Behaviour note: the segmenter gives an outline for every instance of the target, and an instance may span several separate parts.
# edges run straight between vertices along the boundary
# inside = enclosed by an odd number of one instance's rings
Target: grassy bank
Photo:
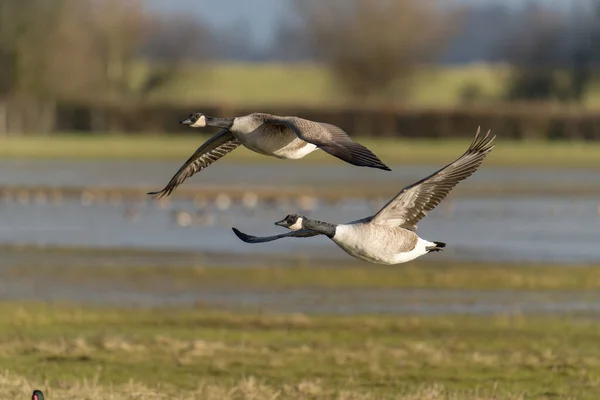
[[[178,160],[183,163],[208,136],[202,135],[191,137],[166,137],[85,136],[60,135],[51,137],[0,138],[0,158],[84,159],[135,159],[158,160]],[[486,165],[523,167],[594,168],[600,167],[600,143],[562,142],[525,142],[503,141],[500,136],[497,140],[497,147],[486,161]],[[370,139],[356,138],[371,149],[389,165],[418,164],[431,164],[441,166],[459,156],[469,145],[469,139],[432,141],[399,139]],[[259,155],[244,148],[239,148],[218,163],[249,163],[253,162],[270,163],[292,162]],[[333,164],[343,162],[320,151],[308,156],[306,160],[294,161],[299,167],[304,163]]]
[[[171,100],[194,102],[220,102],[258,106],[265,104],[300,104],[311,105],[340,103],[344,101],[344,90],[325,66],[311,63],[245,63],[219,63],[211,65],[207,68],[192,64],[173,82],[155,93],[155,98],[166,101]],[[411,78],[411,83],[409,87],[399,84],[390,84],[384,94],[386,103],[405,103],[408,98],[411,104],[418,106],[454,106],[466,100],[481,102],[502,100],[506,98],[507,90],[510,86],[511,70],[509,65],[479,63],[459,66],[420,66]],[[594,75],[593,81],[583,99],[583,105],[596,108],[600,103],[600,86],[598,76]]]
[[[84,399],[250,399],[515,399],[560,398],[595,399],[600,391],[600,355],[597,348],[600,325],[581,318],[459,317],[418,318],[412,317],[320,317],[235,314],[205,310],[126,310],[3,303],[0,307],[0,369],[8,371],[0,375],[0,399],[27,398],[33,388],[44,389],[49,400],[77,398]]]
[[[174,287],[183,292],[204,287],[221,287],[253,289],[267,288],[279,290],[317,288],[344,289],[399,289],[406,288],[439,289],[564,291],[594,291],[600,289],[600,269],[598,265],[547,265],[520,263],[516,264],[493,262],[486,263],[466,262],[441,262],[419,260],[404,266],[391,267],[336,261],[337,266],[330,266],[314,264],[304,265],[300,260],[283,267],[274,261],[264,261],[275,266],[263,267],[259,266],[231,267],[224,266],[206,267],[200,265],[187,267],[169,266],[165,260],[165,266],[131,267],[117,263],[113,266],[73,265],[57,267],[33,265],[20,265],[16,267],[5,267],[0,270],[3,281],[33,277],[41,281],[45,280],[75,285],[90,284],[99,285],[117,281],[124,288],[149,290]]]

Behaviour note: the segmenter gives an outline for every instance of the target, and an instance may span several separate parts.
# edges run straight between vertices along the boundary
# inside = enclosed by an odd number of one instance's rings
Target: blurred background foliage
[[[473,124],[509,128],[517,139],[533,135],[550,138],[600,138],[591,121],[600,120],[598,79],[600,3],[594,0],[561,2],[533,1],[513,3],[424,0],[291,0],[286,3],[287,13],[280,17],[271,41],[261,47],[252,42],[248,19],[226,26],[214,26],[209,13],[190,13],[184,8],[160,9],[143,0],[0,0],[0,135],[46,134],[58,131],[133,132],[151,131],[155,133],[178,131],[176,120],[189,112],[206,108],[222,115],[257,110],[339,120],[352,135],[456,136],[467,130],[470,136]],[[407,124],[424,116],[434,121],[432,126]]]

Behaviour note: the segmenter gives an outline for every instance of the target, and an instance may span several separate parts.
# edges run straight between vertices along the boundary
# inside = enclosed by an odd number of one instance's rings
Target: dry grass
[[[49,400],[73,398],[90,399],[320,399],[504,399],[559,398],[595,399],[600,389],[600,354],[597,349],[598,323],[581,318],[463,317],[309,317],[302,315],[235,314],[203,310],[125,310],[3,303],[0,308],[0,372],[0,399],[26,398],[34,387],[44,390]]]
[[[12,400],[28,397],[33,390],[43,387],[48,400],[70,400],[74,398],[82,400],[127,400],[136,399],[159,400],[163,399],[178,400],[241,400],[310,399],[361,400],[381,399],[383,397],[347,390],[325,390],[319,381],[304,381],[294,385],[285,385],[279,388],[268,385],[253,376],[246,378],[227,386],[207,383],[200,381],[196,390],[182,391],[158,385],[152,387],[133,382],[116,387],[105,387],[93,381],[66,382],[53,389],[49,381],[40,386],[21,376],[14,376],[7,372],[0,375],[0,399]],[[492,392],[486,394],[477,390],[460,392],[449,390],[440,385],[435,384],[411,390],[401,390],[387,397],[391,399],[406,400],[495,400],[499,398]],[[523,393],[508,394],[507,398],[518,400],[526,398]]]

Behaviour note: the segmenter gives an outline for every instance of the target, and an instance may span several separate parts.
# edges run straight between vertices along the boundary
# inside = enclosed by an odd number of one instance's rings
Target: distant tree
[[[570,61],[569,65],[570,83],[569,99],[579,101],[581,101],[592,80],[592,72],[600,62],[600,48],[597,43],[600,43],[600,1],[594,0],[589,9],[583,8],[573,10],[573,19],[574,29],[572,47],[570,53]]]
[[[251,30],[251,25],[249,21],[245,19],[238,19],[229,23],[220,25],[214,29],[212,39],[216,57],[221,60],[232,61],[246,61],[255,59],[257,55],[257,50],[255,45],[252,40]]]
[[[298,21],[290,18],[281,19],[276,27],[275,39],[270,50],[270,58],[276,60],[290,62],[306,61],[309,60],[314,61],[317,57],[315,49],[311,42],[310,35],[307,35]]]
[[[598,16],[574,7],[571,20],[568,14],[546,8],[540,3],[532,2],[515,19],[514,27],[505,36],[500,49],[506,59],[511,63],[513,70],[511,82],[507,92],[507,99],[541,100],[552,99],[560,101],[582,101],[591,80],[593,66],[600,61],[600,50],[597,45],[600,35],[600,28]]]
[[[48,91],[45,78],[49,65],[50,42],[60,23],[60,18],[66,4],[66,0],[26,0],[22,1],[6,0],[0,0],[0,61],[2,69],[0,76],[0,95],[17,94],[24,94],[37,95]]]
[[[557,69],[565,65],[566,59],[564,35],[566,31],[564,16],[557,12],[547,10],[536,3],[532,3],[515,19],[515,24],[505,37],[500,48],[506,58],[514,66],[510,86],[507,92],[508,99],[522,99],[537,100],[560,97],[560,92],[558,85]]]
[[[436,0],[295,0],[294,4],[299,13],[304,32],[319,58],[331,68],[333,74],[352,96],[362,98],[382,94],[394,82],[400,81],[408,86],[411,75],[418,66],[443,50],[451,37],[453,25],[448,13],[441,13]]]
[[[48,131],[51,127],[57,99],[129,99],[140,101],[168,84],[180,73],[182,64],[195,52],[208,53],[202,48],[208,36],[206,30],[195,20],[186,16],[168,16],[152,14],[146,8],[146,2],[141,0],[0,0],[0,134],[10,131]]]
[[[180,72],[185,60],[191,58],[203,49],[208,37],[206,29],[194,19],[178,15],[154,15],[148,12],[143,0],[88,0],[90,4],[88,13],[90,21],[88,29],[94,54],[89,62],[96,65],[91,70],[101,69],[96,81],[100,86],[99,91],[114,99],[128,98],[138,100],[169,84]]]
[[[193,59],[206,62],[214,56],[214,50],[211,46],[210,34],[207,29],[194,18],[181,15],[155,16],[148,35],[143,46],[145,58],[150,61],[150,66],[137,89],[141,95],[147,95],[167,85],[181,74],[186,61]]]
[[[52,69],[52,59],[61,54],[51,54],[54,49],[52,44],[68,0],[0,0],[0,134],[5,134],[10,131],[16,133],[31,130],[48,131],[52,124],[53,105],[47,101],[53,97],[54,81],[60,81],[60,76],[50,77]]]

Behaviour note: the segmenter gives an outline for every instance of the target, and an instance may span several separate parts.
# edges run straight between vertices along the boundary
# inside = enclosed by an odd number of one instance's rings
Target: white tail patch
[[[436,247],[435,243],[419,238],[414,248],[408,252],[398,253],[394,256],[395,263],[404,263],[415,259],[423,255],[428,253],[428,247]]]

